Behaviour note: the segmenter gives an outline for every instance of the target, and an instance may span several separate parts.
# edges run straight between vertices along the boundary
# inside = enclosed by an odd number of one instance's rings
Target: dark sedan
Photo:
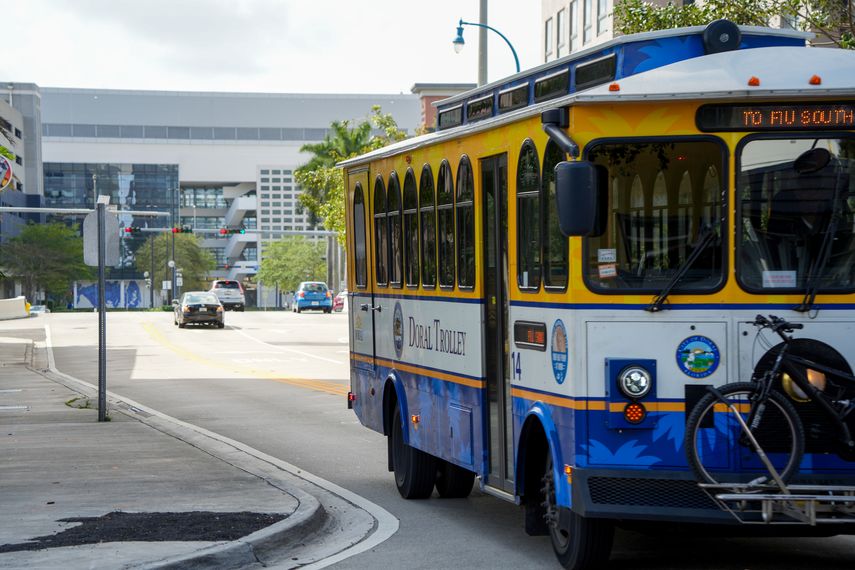
[[[212,292],[187,292],[183,294],[180,300],[173,300],[174,316],[174,323],[180,328],[185,328],[187,324],[194,323],[215,325],[219,328],[224,328],[223,306],[217,297]]]

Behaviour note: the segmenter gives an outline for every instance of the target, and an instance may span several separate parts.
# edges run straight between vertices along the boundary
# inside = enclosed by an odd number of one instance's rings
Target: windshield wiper
[[[792,310],[799,312],[809,312],[812,308],[819,289],[820,280],[824,273],[831,255],[833,243],[842,214],[842,204],[840,199],[842,176],[838,169],[832,200],[832,214],[821,244],[819,254],[811,265],[806,282],[805,294],[801,303]]]
[[[649,312],[657,312],[662,310],[662,306],[670,293],[677,284],[685,275],[700,255],[717,236],[715,229],[710,226],[705,226],[701,231],[692,250],[687,258],[679,267],[671,279],[653,301],[644,309]]]

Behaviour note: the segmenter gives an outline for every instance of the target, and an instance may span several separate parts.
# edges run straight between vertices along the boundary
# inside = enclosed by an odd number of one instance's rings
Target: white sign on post
[[[119,247],[120,235],[118,218],[115,213],[107,211],[105,217],[104,237],[105,241],[105,267],[114,267],[120,262]],[[84,254],[84,263],[89,266],[98,267],[98,229],[97,210],[86,215],[83,222]]]
[[[162,290],[171,290],[172,286],[172,284],[171,280],[165,280],[163,281],[162,282]]]

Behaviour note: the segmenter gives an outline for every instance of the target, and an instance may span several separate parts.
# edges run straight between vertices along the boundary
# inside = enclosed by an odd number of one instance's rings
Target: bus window
[[[565,155],[555,143],[550,140],[547,144],[544,156],[542,173],[543,197],[545,213],[543,218],[544,224],[544,285],[548,288],[566,288],[568,280],[568,258],[569,248],[568,239],[560,232],[556,202],[556,194],[554,168],[557,164],[566,159]]]
[[[436,284],[437,265],[436,242],[436,221],[433,176],[429,165],[425,165],[422,171],[420,183],[419,199],[421,230],[422,262],[421,267],[422,273],[421,278],[422,286],[426,288],[433,288]]]
[[[387,206],[387,214],[389,225],[390,256],[389,260],[390,272],[389,278],[390,284],[394,287],[401,287],[403,272],[403,240],[402,229],[401,196],[400,186],[397,175],[394,171],[390,176],[388,185]]]
[[[470,288],[475,286],[475,252],[474,237],[475,231],[474,208],[474,186],[472,169],[468,158],[464,156],[458,168],[456,204],[457,236],[457,247],[458,285],[462,288]]]
[[[681,140],[628,143],[624,142],[606,142],[592,147],[587,154],[590,161],[607,167],[609,174],[609,214],[606,230],[601,236],[586,239],[585,261],[585,279],[594,289],[659,293],[683,267],[697,245],[701,250],[674,288],[675,291],[710,291],[718,288],[724,280],[724,253],[721,238],[724,232],[721,223],[723,212],[722,200],[725,168],[723,147],[719,142],[710,140]]]
[[[450,167],[444,160],[440,167],[437,184],[438,245],[439,261],[439,282],[441,287],[453,287],[455,277],[454,218],[453,201],[454,187]]]
[[[817,291],[852,292],[855,288],[855,138],[831,138],[752,139],[738,150],[737,188],[739,220],[737,276],[740,283],[750,291],[769,293],[813,289]]]
[[[418,200],[414,175],[412,169],[408,169],[405,179],[403,193],[403,204],[404,212],[403,216],[404,228],[404,247],[406,251],[404,273],[406,286],[418,287],[419,281],[419,237],[418,214]]]
[[[375,183],[374,196],[374,217],[375,239],[375,260],[376,284],[379,286],[386,286],[388,277],[387,273],[388,263],[388,228],[386,216],[386,194],[382,178],[378,177]]]
[[[538,155],[535,147],[532,141],[528,140],[523,143],[518,162],[516,191],[517,195],[517,239],[518,257],[517,278],[520,289],[531,290],[537,290],[540,286],[541,269],[540,178]]]
[[[365,228],[365,210],[362,186],[358,183],[355,188],[353,203],[353,208],[355,255],[355,273],[356,285],[364,288],[367,284],[367,258]]]

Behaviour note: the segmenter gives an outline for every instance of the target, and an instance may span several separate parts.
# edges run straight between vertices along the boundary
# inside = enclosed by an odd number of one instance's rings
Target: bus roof
[[[681,57],[675,61],[539,102],[534,102],[513,110],[399,142],[338,164],[348,167],[465,135],[479,132],[538,115],[549,108],[617,101],[638,101],[730,99],[736,100],[811,97],[855,97],[855,51],[783,45],[753,49],[738,49],[689,58]],[[705,28],[686,28],[667,34],[660,33],[642,34],[615,39],[611,45],[650,45],[649,42],[697,32]],[[507,83],[499,82],[456,96],[451,102],[463,107],[469,101],[485,100],[484,92],[492,88],[497,95],[505,91],[500,88]],[[787,38],[800,37],[803,45],[805,34],[799,32],[740,27],[741,31],[751,33],[768,32],[772,35]],[[812,85],[808,82],[814,74],[820,78],[820,85]],[[752,77],[759,78],[759,86],[749,86],[748,80]],[[553,71],[553,66],[540,66],[537,70]],[[612,83],[616,83],[620,90],[613,90]],[[439,103],[445,105],[448,99]]]

